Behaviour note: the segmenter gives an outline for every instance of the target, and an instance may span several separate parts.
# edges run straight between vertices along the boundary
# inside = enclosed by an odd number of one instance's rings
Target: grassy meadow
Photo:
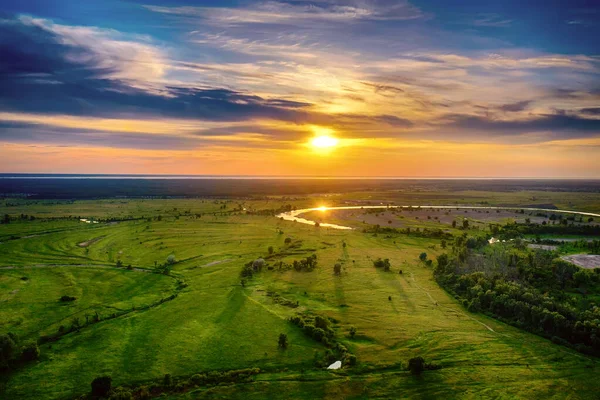
[[[70,399],[88,393],[93,378],[110,374],[114,386],[131,386],[159,380],[167,373],[176,379],[207,371],[258,368],[262,371],[251,382],[204,387],[162,395],[168,398],[451,398],[594,399],[600,391],[598,360],[477,313],[470,313],[433,280],[432,269],[418,258],[423,251],[431,259],[442,252],[439,240],[403,235],[389,236],[314,227],[244,212],[278,208],[287,203],[297,206],[338,205],[361,198],[412,204],[446,204],[463,203],[514,204],[555,203],[561,207],[597,211],[600,201],[597,195],[529,194],[463,193],[428,201],[420,195],[387,192],[310,198],[227,201],[192,199],[49,201],[7,200],[0,213],[31,216],[0,225],[0,333],[13,332],[24,340],[36,340],[72,323],[74,318],[84,321],[97,313],[100,320],[41,345],[41,359],[21,366],[0,378],[0,399]],[[337,340],[357,356],[357,365],[334,372],[315,367],[314,359],[327,351],[324,345],[307,336],[288,319],[298,313],[326,316],[333,321]],[[443,367],[415,377],[406,370],[408,358],[420,356]],[[290,263],[316,253],[319,266],[312,272],[276,268],[279,262]],[[243,265],[263,256],[269,266],[242,283],[240,275]],[[151,273],[171,256],[176,260],[169,275]],[[373,267],[373,259],[388,258],[392,264],[390,273]],[[279,333],[287,334],[289,345],[285,350],[277,347]],[[343,267],[340,277],[333,274],[333,266],[338,263]],[[81,223],[78,218],[98,219],[98,224]],[[77,299],[66,303],[58,300],[64,294]],[[350,336],[350,327],[356,328],[356,335]]]

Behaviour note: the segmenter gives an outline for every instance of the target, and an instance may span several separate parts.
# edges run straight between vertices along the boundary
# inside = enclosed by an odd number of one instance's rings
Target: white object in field
[[[335,362],[328,367],[327,369],[340,369],[342,365],[341,361],[337,361]]]
[[[499,242],[500,240],[493,237],[492,238],[488,240],[489,244],[493,244]]]

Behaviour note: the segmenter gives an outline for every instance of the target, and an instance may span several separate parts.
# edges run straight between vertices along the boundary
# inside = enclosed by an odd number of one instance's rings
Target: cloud
[[[542,132],[553,138],[566,138],[597,137],[600,133],[600,119],[589,119],[563,113],[552,114],[536,115],[532,116],[527,119],[517,120],[503,120],[481,116],[456,114],[446,115],[443,123],[441,120],[439,126],[457,128],[474,131],[484,134],[499,135],[521,135],[536,132]]]
[[[592,108],[585,108],[580,110],[581,113],[591,115],[600,116],[600,107],[594,107]]]
[[[169,7],[147,5],[146,8],[157,13],[179,17],[188,20],[196,18],[201,18],[207,23],[220,26],[229,26],[253,24],[305,25],[312,22],[341,23],[353,21],[368,20],[410,20],[424,18],[425,14],[407,1],[391,1],[381,0],[367,1],[353,0],[344,2],[338,1],[327,1],[299,2],[269,1],[253,2],[245,7],[197,7],[191,6]]]
[[[506,112],[517,112],[525,110],[532,102],[531,100],[526,100],[524,101],[516,102],[514,103],[504,104],[498,107],[499,110]]]
[[[19,29],[21,34],[29,35],[29,40],[38,41],[36,48],[24,49],[30,53],[34,51],[40,51],[42,46],[49,44],[59,52],[58,56],[62,57],[65,62],[86,67],[89,74],[94,77],[110,79],[126,80],[132,85],[147,87],[149,82],[159,80],[164,77],[167,66],[167,60],[163,51],[149,43],[149,39],[143,36],[133,35],[129,38],[117,31],[92,27],[72,26],[56,24],[48,20],[26,16],[22,16],[15,20],[2,22],[3,28],[14,31]]]
[[[28,18],[0,22],[0,50],[3,56],[0,61],[0,106],[4,111],[95,116],[135,116],[181,118],[234,121],[255,118],[273,118],[293,121],[304,118],[304,114],[294,111],[310,105],[305,102],[276,98],[267,98],[223,88],[200,88],[161,84],[156,86],[154,80],[160,78],[163,72],[156,69],[156,63],[143,61],[147,54],[146,46],[134,43],[106,40],[105,34],[95,29],[66,27]]]

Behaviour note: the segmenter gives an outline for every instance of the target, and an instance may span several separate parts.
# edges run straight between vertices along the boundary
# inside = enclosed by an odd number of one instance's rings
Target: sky
[[[54,173],[264,175],[439,177],[545,177],[600,178],[600,1],[375,0],[283,0],[275,1],[195,0],[0,0],[0,172]],[[324,135],[332,139],[318,142],[336,144],[329,147],[315,147],[313,139]]]

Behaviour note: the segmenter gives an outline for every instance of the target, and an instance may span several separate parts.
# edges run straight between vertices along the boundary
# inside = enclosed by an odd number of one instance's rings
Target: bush
[[[60,299],[61,302],[68,302],[75,301],[76,299],[76,297],[65,295],[63,295]]]
[[[357,359],[355,355],[354,354],[350,354],[346,357],[346,361],[348,365],[353,366],[356,364]]]
[[[9,367],[9,363],[17,356],[18,348],[17,341],[18,343],[17,337],[10,333],[4,335],[0,335],[0,369],[7,368]]]
[[[278,342],[278,347],[283,349],[287,348],[288,344],[288,338],[286,334],[282,333],[279,335]]]
[[[373,262],[374,267],[379,268],[383,268],[385,272],[386,271],[389,271],[391,266],[389,259],[383,259],[379,258]]]
[[[24,361],[31,361],[39,359],[40,354],[40,350],[36,342],[28,342],[23,346],[21,354],[21,359]]]
[[[357,332],[357,330],[353,325],[351,328],[350,326],[349,333],[351,338],[354,338]]]
[[[287,245],[291,243],[292,241],[293,240],[289,237],[286,237],[284,241],[285,244]]]
[[[190,382],[195,385],[201,385],[205,382],[206,378],[206,375],[202,374],[195,374],[190,378]]]
[[[109,400],[132,400],[133,396],[130,390],[128,389],[119,387],[119,388],[114,389],[111,393],[109,397]]]
[[[334,266],[334,274],[336,275],[340,275],[341,273],[341,268],[342,268],[341,264],[337,263]]]
[[[419,356],[420,357],[415,357],[410,359],[408,363],[408,368],[413,375],[419,375],[424,371],[425,367],[425,362],[423,358]]]
[[[172,374],[165,374],[163,380],[163,385],[168,388],[172,386],[173,382],[171,375]]]
[[[112,378],[109,376],[101,376],[103,377],[98,377],[94,379],[91,383],[92,395],[100,397],[106,397],[110,391],[112,386]]]

